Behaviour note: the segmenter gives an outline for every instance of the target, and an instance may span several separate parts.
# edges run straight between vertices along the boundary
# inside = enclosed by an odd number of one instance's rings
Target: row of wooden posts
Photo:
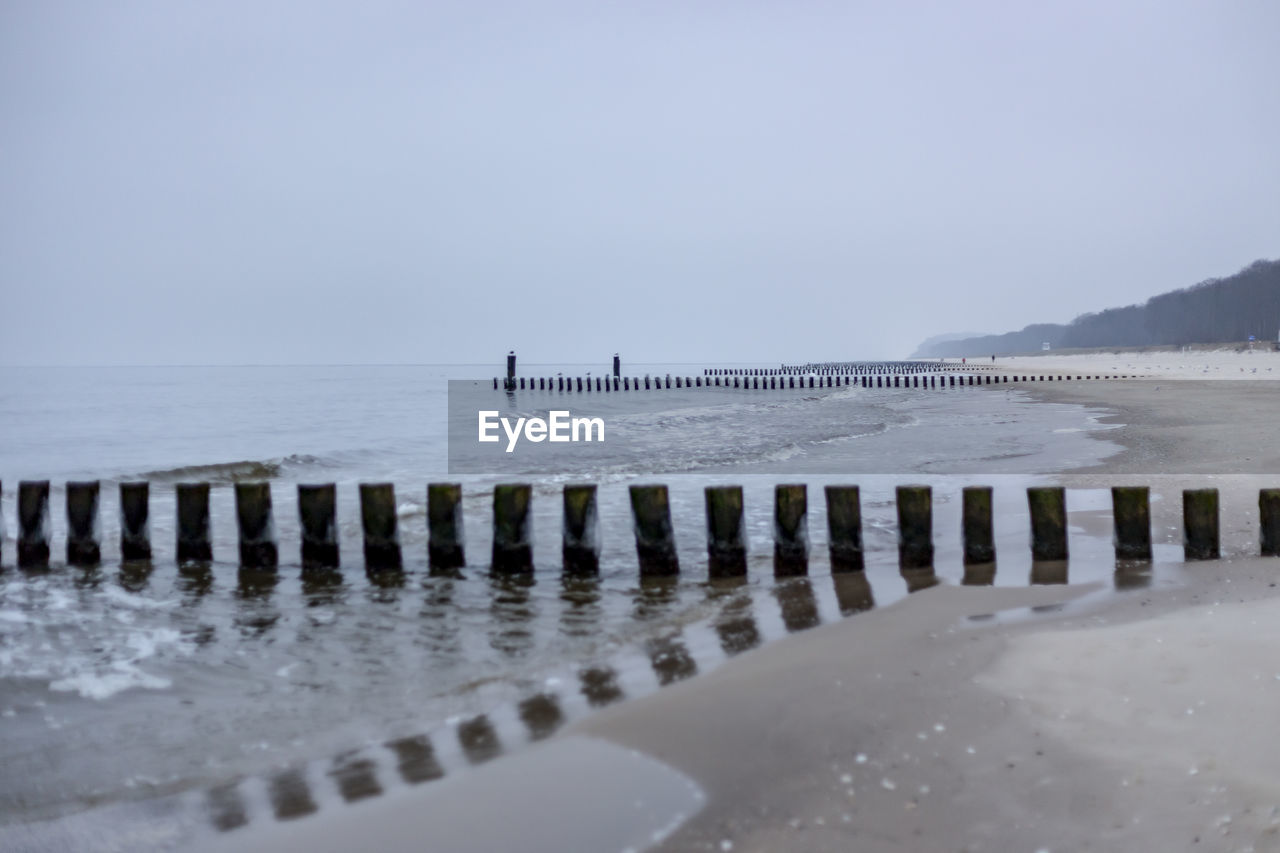
[[[704,368],[703,376],[769,376],[812,375],[855,375],[937,373],[961,371],[984,371],[993,369],[994,365],[977,363],[970,365],[957,362],[882,361],[878,362],[840,362],[810,363],[802,365],[783,365],[778,368]]]
[[[666,485],[632,485],[629,493],[641,576],[678,575],[679,567]],[[532,572],[531,515],[532,487],[527,483],[494,486],[491,569],[507,573]],[[710,574],[714,577],[745,575],[747,554],[742,486],[712,486],[704,489]],[[279,562],[269,483],[235,483],[240,566],[273,571]],[[303,569],[333,569],[339,566],[335,484],[297,485]],[[371,572],[403,568],[393,484],[359,484],[365,567]],[[598,572],[600,555],[596,484],[564,486],[562,556],[566,572]],[[807,486],[786,484],[774,487],[774,568],[779,576],[808,573]],[[427,485],[428,557],[432,568],[449,569],[465,565],[461,485],[454,482]],[[860,491],[854,484],[825,486],[831,570],[837,573],[863,569]],[[930,486],[904,485],[896,488],[900,567],[907,569],[929,568],[933,565],[932,494]],[[100,483],[91,481],[66,483],[67,563],[91,567],[100,563],[99,521]],[[18,491],[18,564],[22,567],[46,567],[50,560],[49,481],[22,481]],[[1065,491],[1062,487],[1028,487],[1032,553],[1035,561],[1067,560],[1068,545]],[[1148,486],[1112,488],[1116,559],[1147,562],[1152,558]],[[212,561],[208,483],[179,483],[176,487],[177,561]],[[1219,557],[1219,504],[1217,488],[1183,491],[1184,547],[1187,560]],[[962,533],[965,564],[983,564],[995,561],[991,487],[975,486],[963,488]],[[120,551],[123,562],[151,560],[148,482],[120,483]],[[1259,490],[1261,554],[1280,555],[1280,489]]]
[[[866,388],[937,388],[990,385],[1006,383],[1137,378],[1130,375],[999,375],[952,374],[942,375],[915,373],[907,375],[864,374],[860,375],[793,376],[721,375],[685,377],[667,375],[663,377],[529,377],[509,378],[503,381],[493,377],[493,390],[538,390],[596,392],[675,389],[699,387],[727,387],[758,390],[855,386]]]

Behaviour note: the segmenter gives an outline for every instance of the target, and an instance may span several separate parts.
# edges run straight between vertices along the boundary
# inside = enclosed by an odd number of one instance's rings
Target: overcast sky
[[[997,332],[1136,301],[1280,254],[1280,2],[1230,2],[584,2],[54,2],[11,0],[0,5],[0,364],[494,362],[513,347],[528,361],[601,361],[617,349],[632,361],[793,360],[906,356],[923,337],[950,331]]]

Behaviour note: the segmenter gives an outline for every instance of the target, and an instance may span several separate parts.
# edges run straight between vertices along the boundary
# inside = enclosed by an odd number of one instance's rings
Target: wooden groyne
[[[629,491],[638,569],[641,577],[677,576],[681,571],[666,485],[630,485]],[[530,483],[496,485],[492,494],[492,549],[489,566],[497,574],[526,574],[536,570],[531,532],[533,491]],[[748,554],[742,487],[712,486],[705,488],[708,571],[713,578],[746,575]],[[340,568],[335,484],[297,485],[300,564],[305,572]],[[385,483],[359,484],[364,569],[370,573],[403,571],[395,485]],[[241,568],[275,573],[280,561],[269,484],[241,482],[234,489]],[[600,545],[595,484],[569,484],[563,488],[562,567],[565,573],[594,573],[599,571]],[[780,577],[807,574],[809,559],[807,486],[801,484],[776,485],[773,504],[774,574]],[[435,482],[426,487],[429,564],[434,571],[465,566],[461,485]],[[825,491],[831,572],[859,572],[865,566],[860,493],[857,485],[827,485]],[[929,486],[902,485],[896,491],[900,569],[931,570],[934,562],[933,497]],[[22,568],[47,568],[51,562],[50,481],[22,481],[17,488],[17,565]],[[66,564],[90,568],[101,563],[99,482],[66,483]],[[1069,558],[1066,490],[1060,486],[1027,488],[1032,559],[1037,562],[1064,562]],[[209,509],[210,483],[177,483],[174,557],[179,564],[214,560]],[[1150,562],[1152,545],[1149,487],[1133,486],[1112,489],[1115,555],[1118,563]],[[1217,488],[1183,490],[1184,559],[1209,560],[1220,557],[1220,508]],[[965,566],[993,563],[996,558],[990,486],[964,487],[960,534]],[[154,552],[148,527],[150,487],[146,482],[119,483],[120,551],[122,562],[152,561]],[[1280,488],[1259,490],[1259,554],[1280,557]]]

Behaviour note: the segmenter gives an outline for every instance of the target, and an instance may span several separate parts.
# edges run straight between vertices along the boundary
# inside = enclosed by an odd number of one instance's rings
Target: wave
[[[294,454],[285,457],[263,460],[244,460],[231,462],[182,466],[145,472],[137,475],[136,479],[158,482],[173,482],[192,481],[225,484],[241,481],[261,481],[296,475],[308,470],[339,467],[339,460],[306,454]]]

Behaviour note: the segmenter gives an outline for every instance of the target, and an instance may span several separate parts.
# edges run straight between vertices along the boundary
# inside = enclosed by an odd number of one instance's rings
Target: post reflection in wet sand
[[[275,607],[271,599],[279,580],[278,575],[273,571],[259,571],[247,569],[240,569],[238,575],[238,583],[235,595],[237,602],[237,609],[234,621],[244,638],[259,638],[269,633],[281,617],[280,611]]]
[[[1037,585],[1068,584],[1068,560],[1054,560],[1052,561],[1033,561],[1031,569],[1030,584]]]
[[[335,757],[332,768],[327,773],[336,783],[340,794],[345,802],[354,802],[367,798],[381,795],[383,790],[376,777],[376,764],[367,757],[360,757],[359,752],[348,752]]]
[[[753,614],[753,603],[745,578],[734,577],[711,580],[708,586],[708,599],[727,599],[714,623],[714,627],[725,655],[730,657],[760,645],[762,640]]]
[[[853,572],[833,573],[832,578],[838,605],[843,616],[847,616],[875,608],[874,595],[864,570]]]
[[[817,603],[810,580],[806,577],[798,577],[778,583],[772,591],[779,604],[784,625],[789,634],[815,627],[821,623]]]
[[[900,569],[900,574],[907,585],[908,593],[913,593],[936,586],[940,582],[933,567],[914,569]]]
[[[677,681],[697,675],[697,666],[684,643],[677,634],[667,636],[652,638],[645,642],[646,652],[650,659],[653,670],[658,677],[660,686],[666,686]]]
[[[244,800],[239,791],[239,780],[208,789],[206,793],[206,804],[213,827],[220,832],[226,832],[246,825],[248,821]]]
[[[583,669],[578,673],[581,684],[581,692],[591,706],[598,708],[622,700],[626,696],[617,682],[617,673],[610,667],[589,667]]]
[[[182,607],[194,607],[200,604],[201,599],[212,591],[214,578],[211,566],[207,563],[184,563],[178,567],[175,586],[181,598]]]
[[[965,564],[962,585],[969,586],[990,586],[994,584],[997,569],[995,562],[976,564]]]
[[[493,596],[490,609],[493,621],[489,634],[490,647],[511,656],[520,656],[531,650],[533,635],[529,625],[537,614],[532,605],[530,591],[535,583],[533,573],[507,574],[491,573],[490,584]]]
[[[482,714],[458,725],[457,734],[460,743],[469,762],[475,766],[502,754],[503,748],[489,719]]]
[[[443,777],[444,773],[435,756],[434,747],[426,734],[398,739],[389,742],[385,745],[396,754],[398,760],[397,769],[402,779],[407,783],[412,785],[435,780]]]
[[[563,634],[574,637],[587,637],[596,634],[599,630],[602,614],[600,606],[600,581],[598,575],[572,574],[565,573],[561,579],[561,600],[566,605],[561,610],[560,629]]]
[[[153,564],[149,561],[143,562],[127,562],[121,564],[117,577],[117,582],[125,591],[136,594],[140,593],[148,586],[153,569]]]
[[[540,740],[554,733],[565,722],[557,698],[552,694],[538,694],[522,701],[519,706],[519,715],[528,728],[531,740]]]
[[[423,579],[424,599],[419,614],[417,629],[422,640],[433,653],[441,656],[441,660],[457,660],[463,651],[462,633],[459,627],[458,605],[455,601],[457,578],[446,574],[428,576]]]
[[[639,622],[645,622],[662,618],[668,611],[676,598],[679,580],[675,577],[658,576],[640,578],[639,585],[633,592],[634,603],[632,617]]]
[[[1139,589],[1149,587],[1152,582],[1152,566],[1150,561],[1139,561],[1117,560],[1114,576],[1114,585],[1117,590]]]
[[[77,589],[84,590],[95,590],[100,587],[104,578],[104,574],[100,568],[96,567],[87,567],[79,569],[74,576],[74,584]]]
[[[290,769],[277,774],[269,779],[268,784],[269,796],[275,816],[279,820],[288,820],[315,813],[318,808],[312,796],[303,771],[299,769]]]
[[[301,574],[301,587],[306,606],[311,607],[325,607],[344,603],[350,588],[345,584],[343,575],[339,571],[327,570],[309,570]]]

